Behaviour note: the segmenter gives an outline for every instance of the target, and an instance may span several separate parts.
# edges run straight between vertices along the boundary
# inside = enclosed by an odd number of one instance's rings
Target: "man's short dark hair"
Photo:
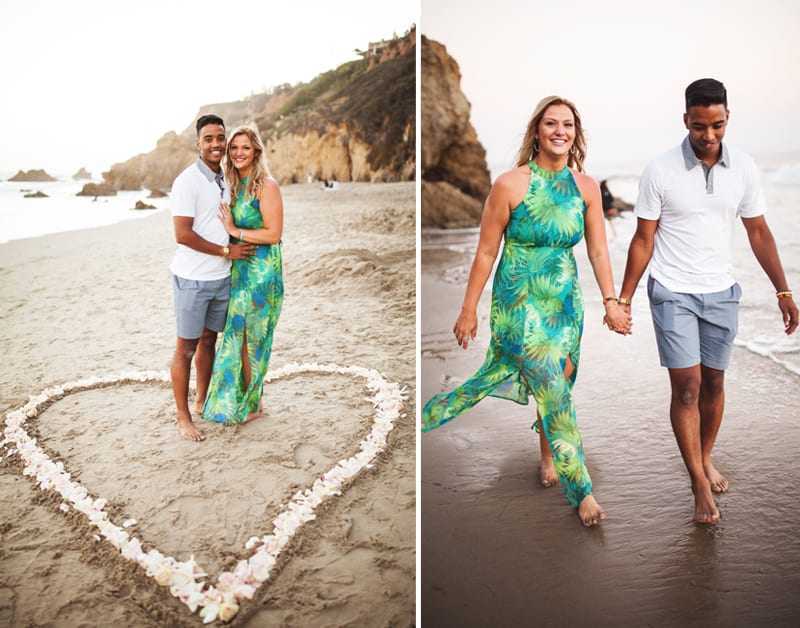
[[[727,110],[727,94],[725,86],[721,82],[711,78],[704,78],[695,81],[688,85],[685,91],[685,97],[686,113],[693,106],[700,106],[707,107],[716,104],[723,104]]]
[[[197,137],[199,137],[201,129],[205,126],[211,124],[217,124],[225,128],[224,122],[221,117],[213,114],[202,115],[197,121],[196,124],[196,129]]]

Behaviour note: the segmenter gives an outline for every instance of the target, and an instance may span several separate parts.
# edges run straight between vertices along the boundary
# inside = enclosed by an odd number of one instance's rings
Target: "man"
[[[798,310],[789,290],[774,240],[763,214],[766,209],[756,166],[750,157],[722,142],[729,119],[725,85],[714,79],[699,79],[686,87],[684,123],[689,132],[682,144],[656,158],[646,168],[640,180],[636,206],[637,228],[631,242],[619,302],[630,311],[630,301],[649,262],[648,293],[661,365],[669,370],[671,389],[670,420],[679,448],[690,477],[695,500],[694,520],[711,524],[721,517],[712,495],[728,490],[728,481],[712,466],[711,453],[722,419],[724,403],[724,372],[728,366],[737,325],[740,288],[731,275],[734,231],[737,216],[743,221],[754,255],[777,291],[777,300],[787,335],[794,332],[798,324]]]
[[[218,214],[220,203],[231,201],[220,165],[226,148],[226,134],[223,119],[214,115],[204,115],[196,122],[198,159],[174,180],[171,194],[174,231],[178,247],[170,268],[173,275],[173,291],[177,332],[177,343],[171,366],[171,377],[177,409],[177,428],[183,439],[198,441],[205,440],[204,434],[194,425],[188,403],[188,393],[192,359],[194,356],[197,375],[196,413],[202,410],[211,375],[217,335],[224,328],[230,292],[230,259],[242,259],[252,255],[254,246],[247,244],[232,244]]]

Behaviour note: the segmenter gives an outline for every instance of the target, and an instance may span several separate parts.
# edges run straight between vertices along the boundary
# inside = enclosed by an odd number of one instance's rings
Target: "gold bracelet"
[[[793,296],[791,291],[787,290],[788,291],[780,291],[776,293],[776,297],[779,299],[786,298],[790,298]]]
[[[631,305],[631,300],[627,298],[620,296],[618,299],[618,303],[622,305]]]
[[[603,300],[604,304],[609,302],[610,301],[618,302],[618,300],[616,297],[612,296],[610,297],[605,297]]]

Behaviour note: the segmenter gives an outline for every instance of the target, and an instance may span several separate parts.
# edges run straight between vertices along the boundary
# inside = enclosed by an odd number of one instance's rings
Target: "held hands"
[[[477,317],[475,312],[462,309],[460,314],[453,327],[453,332],[459,345],[466,350],[469,342],[475,338],[477,331]]]
[[[607,325],[610,330],[623,335],[628,335],[632,333],[632,325],[631,308],[630,304],[622,305],[615,300],[605,303],[606,312],[603,318],[603,324]]]

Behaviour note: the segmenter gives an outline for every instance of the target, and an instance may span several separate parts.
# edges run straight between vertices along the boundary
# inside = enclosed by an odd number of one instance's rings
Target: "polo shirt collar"
[[[219,172],[214,172],[202,159],[198,157],[197,162],[197,166],[200,171],[210,183],[215,181],[219,187],[223,190],[224,176],[221,168]]]
[[[695,154],[691,146],[688,134],[684,139],[681,145],[682,153],[687,170],[690,170],[699,164],[704,164]],[[721,147],[721,155],[716,164],[726,167],[730,167],[730,156],[726,145],[722,142]]]

